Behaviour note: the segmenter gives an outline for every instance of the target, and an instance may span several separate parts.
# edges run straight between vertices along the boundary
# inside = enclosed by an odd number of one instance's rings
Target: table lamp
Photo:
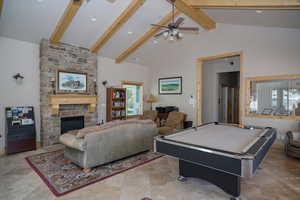
[[[152,104],[156,102],[157,102],[157,98],[155,96],[151,94],[147,99],[146,101],[150,103],[151,103],[151,111],[152,109]]]

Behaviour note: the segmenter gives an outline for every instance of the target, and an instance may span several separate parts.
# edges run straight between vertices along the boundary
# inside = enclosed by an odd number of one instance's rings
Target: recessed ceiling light
[[[134,33],[132,31],[128,31],[128,34],[131,35]]]
[[[38,3],[41,3],[45,0],[37,0]]]
[[[159,42],[157,40],[153,40],[153,43],[156,44]]]
[[[261,10],[256,10],[256,13],[260,14],[264,12]]]
[[[97,19],[95,17],[91,17],[90,21],[91,20],[93,22],[95,22]]]

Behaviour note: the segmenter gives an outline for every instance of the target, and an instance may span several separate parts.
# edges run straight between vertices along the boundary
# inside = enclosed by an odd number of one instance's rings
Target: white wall
[[[123,62],[125,63],[117,64],[116,65],[115,61],[109,58],[98,56],[98,78],[99,96],[100,94],[98,110],[100,114],[99,118],[100,122],[105,121],[106,117],[106,88],[102,85],[102,81],[108,81],[108,86],[121,86],[121,81],[125,80],[126,81],[135,81],[144,83],[144,99],[150,94],[151,88],[151,78],[152,78],[151,74],[151,70],[147,67],[141,65]],[[150,108],[148,103],[144,103],[144,109]]]
[[[176,95],[159,96],[159,103],[167,105],[175,105],[179,106],[181,110],[187,113],[189,118],[195,121],[195,110],[193,105],[188,104],[190,94],[195,96],[196,92],[196,61],[198,58],[239,51],[243,51],[244,55],[244,77],[280,75],[289,74],[300,74],[300,29],[294,29],[272,28],[249,26],[218,24],[216,29],[211,31],[203,32],[196,36],[192,35],[186,35],[184,39],[178,43],[161,45],[165,47],[164,52],[164,56],[158,56],[163,52],[159,51],[150,56],[159,57],[159,60],[153,59],[152,67],[154,71],[153,80],[153,92],[157,95],[157,79],[161,77],[178,76],[183,76],[183,95],[175,96]],[[266,125],[276,127],[282,133],[290,129],[297,129],[297,121],[260,119],[245,118],[246,124]],[[245,94],[243,94],[243,103],[245,105]],[[243,111],[246,107],[243,105]]]
[[[39,110],[39,101],[40,103],[39,90],[39,45],[31,43],[0,37],[0,105],[0,135],[3,135],[0,139],[0,148],[4,147],[5,121],[4,108],[8,106],[34,106],[35,110],[36,124],[37,124],[38,140],[39,138],[40,125]],[[16,73],[20,73],[24,78],[23,83],[18,85],[13,77]]]
[[[39,80],[40,75],[39,72],[39,45],[3,37],[0,37],[0,115],[0,135],[2,136],[0,139],[0,148],[4,148],[5,123],[4,108],[8,106],[20,106],[29,105],[34,106],[37,128],[37,139],[40,140],[40,111],[39,107],[40,103],[39,88],[40,85]],[[100,106],[106,103],[106,92],[102,84],[102,80],[107,80],[110,85],[120,85],[122,80],[139,81],[145,83],[145,94],[149,94],[151,85],[151,73],[148,67],[129,63],[115,64],[113,59],[102,57],[98,57],[98,83],[99,107],[98,105],[99,113],[99,120],[105,119],[105,107]],[[17,84],[12,76],[19,73],[25,77],[22,84]]]

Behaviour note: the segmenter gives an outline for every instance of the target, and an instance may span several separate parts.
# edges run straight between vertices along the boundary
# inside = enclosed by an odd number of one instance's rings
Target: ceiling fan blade
[[[178,30],[189,31],[195,31],[195,32],[199,31],[199,28],[197,27],[178,27]]]
[[[169,27],[167,26],[156,24],[151,24],[152,26],[156,26],[157,27],[169,29]]]
[[[177,27],[181,24],[183,24],[181,23],[185,20],[184,19],[183,17],[179,17],[174,24],[175,27]]]
[[[166,31],[163,31],[155,35],[154,37],[157,38],[161,36],[166,32],[170,32],[168,30],[164,30]]]

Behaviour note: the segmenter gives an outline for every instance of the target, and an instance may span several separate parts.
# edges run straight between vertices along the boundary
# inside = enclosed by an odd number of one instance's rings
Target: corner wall
[[[40,75],[39,62],[40,48],[38,44],[31,43],[8,38],[4,37],[0,37],[0,136],[0,153],[2,148],[4,148],[5,123],[4,112],[4,108],[8,106],[20,106],[29,105],[34,106],[35,111],[37,134],[37,140],[40,141],[40,81],[39,79]],[[98,110],[98,121],[105,120],[105,112],[106,96],[106,92],[102,84],[102,80],[108,80],[109,84],[114,85],[120,85],[122,80],[139,81],[144,82],[145,96],[146,96],[150,93],[151,83],[151,71],[148,67],[136,64],[128,63],[115,64],[113,59],[98,56],[98,70],[97,74],[98,78],[97,80],[99,100],[97,108]],[[25,78],[22,84],[17,84],[12,77],[17,73],[22,74]],[[150,107],[146,103],[145,108]]]
[[[51,80],[55,80],[55,84],[58,84],[57,76],[58,70],[68,70],[86,73],[87,77],[87,93],[90,95],[95,95],[96,91],[95,90],[94,83],[97,79],[97,55],[92,53],[87,49],[81,48],[76,46],[65,44],[50,44],[48,40],[42,40],[40,46],[40,108],[41,128],[40,132],[42,145],[47,146],[59,143],[59,137],[61,134],[61,118],[73,116],[84,116],[84,126],[87,127],[96,125],[98,120],[98,116],[97,112],[90,113],[88,110],[87,105],[59,105],[59,115],[52,115],[52,108],[49,104],[49,96],[53,94],[53,89],[51,85]],[[58,89],[58,85],[54,86]]]
[[[2,37],[0,37],[0,106],[0,148],[4,148],[5,134],[5,107],[12,106],[33,106],[35,111],[35,116],[37,132],[37,140],[40,141],[40,112],[39,79],[39,45],[35,44]],[[16,73],[20,73],[24,78],[22,84],[18,84],[13,77]]]
[[[192,35],[185,35],[184,39],[177,43],[165,45],[164,56],[157,60],[153,59],[152,66],[154,70],[153,81],[153,91],[156,96],[158,93],[157,89],[158,87],[157,82],[158,78],[177,76],[183,76],[183,95],[162,95],[158,96],[159,101],[156,105],[172,105],[179,106],[181,111],[186,112],[189,120],[195,121],[195,106],[189,103],[189,99],[191,95],[196,98],[196,63],[198,58],[218,55],[228,53],[242,51],[244,55],[243,59],[244,69],[243,76],[245,77],[300,74],[300,29],[271,28],[223,24],[217,24],[217,29],[210,31],[205,31],[196,36]],[[272,126],[279,129],[282,135],[288,130],[294,130],[298,129],[299,121],[289,120],[248,118],[244,117],[245,124],[254,124],[262,126]],[[159,50],[151,56],[158,57],[162,52]],[[245,109],[245,92],[243,95],[243,112]],[[245,81],[242,87],[245,88]]]
[[[144,100],[149,96],[151,89],[152,78],[151,74],[152,72],[150,68],[138,64],[128,63],[124,62],[120,64],[116,64],[114,60],[109,58],[98,56],[98,78],[99,98],[98,112],[100,113],[99,118],[100,123],[103,119],[104,123],[106,119],[106,88],[102,84],[103,81],[107,80],[108,82],[107,86],[121,86],[121,81],[129,81],[144,82]],[[144,102],[144,109],[149,109],[150,107],[148,103]]]

